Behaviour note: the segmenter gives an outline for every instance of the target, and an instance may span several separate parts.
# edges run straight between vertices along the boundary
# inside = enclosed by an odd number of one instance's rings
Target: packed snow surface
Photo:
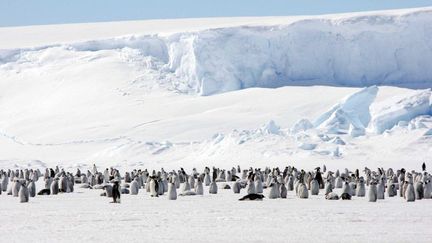
[[[22,242],[30,240],[36,242],[99,242],[120,242],[152,241],[161,242],[189,242],[204,239],[208,242],[301,242],[313,240],[323,242],[363,242],[368,241],[391,242],[429,242],[432,236],[430,216],[432,212],[431,199],[416,200],[410,204],[398,196],[373,203],[367,201],[367,197],[355,197],[350,201],[334,201],[324,200],[323,189],[318,196],[311,196],[307,199],[299,199],[293,191],[288,192],[288,198],[258,201],[238,201],[245,193],[245,188],[240,194],[235,194],[230,190],[219,189],[217,195],[208,194],[208,187],[205,187],[205,196],[179,197],[176,201],[168,200],[166,194],[157,198],[152,198],[142,188],[137,195],[122,195],[122,204],[109,203],[112,199],[99,196],[102,190],[82,189],[76,186],[75,192],[48,196],[38,196],[30,199],[29,203],[19,204],[18,198],[1,194],[0,199],[1,203],[0,212],[3,217],[16,220],[0,227],[3,242]],[[265,189],[264,194],[267,198],[269,189]],[[335,191],[340,194],[340,188]]]

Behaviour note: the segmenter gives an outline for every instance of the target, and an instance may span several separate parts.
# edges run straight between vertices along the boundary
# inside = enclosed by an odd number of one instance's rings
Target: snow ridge
[[[108,50],[121,52],[125,49],[132,49],[136,55],[127,61],[134,63],[147,62],[141,67],[143,73],[156,72],[160,78],[159,83],[168,84],[170,88],[181,92],[208,95],[252,87],[278,87],[290,85],[324,85],[362,87],[374,85],[385,85],[415,88],[428,88],[432,86],[432,24],[432,10],[426,9],[400,14],[366,14],[340,18],[328,16],[299,20],[293,23],[268,26],[243,26],[177,33],[166,36],[158,35],[142,35],[121,37],[110,39],[40,47],[27,49],[0,50],[0,68],[7,68],[13,65],[21,65],[35,62],[39,65],[46,65],[43,57],[50,54],[53,48],[60,49],[70,55],[88,52],[102,52]],[[66,60],[69,56],[62,55]]]

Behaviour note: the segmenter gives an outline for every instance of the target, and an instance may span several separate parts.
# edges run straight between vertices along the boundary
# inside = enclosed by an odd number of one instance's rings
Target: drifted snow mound
[[[364,135],[364,130],[368,125],[371,118],[369,108],[376,96],[378,91],[378,87],[372,86],[363,89],[345,98],[339,103],[334,106],[328,111],[321,115],[314,123],[315,127],[325,131],[328,133],[341,134],[350,132],[351,135],[356,136]]]
[[[219,133],[215,134],[210,141],[206,142],[213,145],[226,143],[231,144],[235,144],[240,145],[248,141],[259,139],[268,136],[276,136],[285,139],[286,135],[276,123],[272,119],[270,121],[263,125],[259,128],[252,130],[245,130],[237,131],[239,130],[234,130],[230,133],[226,135]]]
[[[274,25],[229,27],[192,32],[185,32],[168,35],[141,35],[58,45],[54,45],[28,49],[0,50],[0,66],[14,70],[14,64],[19,65],[18,70],[33,66],[42,66],[54,63],[61,57],[65,62],[78,56],[85,56],[89,52],[99,52],[103,55],[108,55],[105,51],[117,52],[124,57],[125,49],[134,55],[125,56],[125,61],[133,63],[142,68],[143,73],[149,70],[155,71],[154,76],[159,78],[158,82],[171,89],[181,92],[208,95],[252,87],[278,87],[290,85],[322,85],[363,87],[374,85],[386,85],[405,86],[415,88],[432,86],[432,24],[432,10],[428,8],[407,11],[381,12],[347,15],[305,17],[293,22],[285,23],[275,21]],[[149,82],[147,78],[142,82]]]
[[[295,123],[289,130],[291,134],[295,134],[299,132],[305,131],[314,127],[312,123],[307,119],[301,119]]]
[[[382,133],[386,130],[391,128],[399,124],[408,126],[410,121],[415,118],[422,115],[431,115],[431,97],[432,93],[430,89],[418,91],[413,95],[404,98],[394,103],[387,104],[380,107],[374,112],[375,114],[372,118],[370,128],[373,132]],[[414,120],[414,125],[410,125],[413,129],[417,124],[418,128],[422,128],[421,122],[416,123]]]

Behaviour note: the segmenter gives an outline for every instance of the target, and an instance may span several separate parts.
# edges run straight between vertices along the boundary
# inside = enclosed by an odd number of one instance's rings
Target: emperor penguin
[[[427,199],[431,199],[432,195],[432,185],[430,179],[429,179],[425,181],[424,190],[424,198]]]
[[[205,186],[209,186],[211,183],[210,173],[208,172],[205,173],[204,182]]]
[[[14,179],[14,181],[12,185],[12,194],[14,197],[18,197],[19,196],[19,192],[21,185],[21,183],[19,179]]]
[[[318,167],[315,169],[316,171],[314,179],[317,180],[317,181],[319,185],[319,189],[324,189],[324,181],[321,174],[320,169],[320,167]]]
[[[216,171],[217,170],[213,169],[213,173],[212,182],[210,183],[209,192],[211,194],[217,194],[217,192],[218,188],[216,183],[217,175]]]
[[[263,184],[260,176],[255,176],[255,190],[257,194],[262,193],[263,193]]]
[[[195,188],[195,179],[193,175],[191,175],[190,177],[189,175],[189,180],[190,188]]]
[[[53,195],[57,195],[59,192],[59,185],[58,180],[60,179],[56,178],[52,181],[50,188],[51,194]]]
[[[339,198],[338,194],[334,193],[335,192],[331,192],[327,194],[326,194],[325,198],[328,200],[339,200]]]
[[[86,175],[83,173],[81,176],[81,183],[86,184],[88,183],[88,179]]]
[[[420,200],[424,198],[424,191],[423,182],[419,181],[418,180],[415,184],[415,194],[416,200]]]
[[[168,183],[167,176],[165,172],[163,172],[160,178],[160,183],[163,187],[163,192],[164,193],[160,194],[161,195],[166,192],[168,191]]]
[[[176,186],[176,189],[179,189],[181,184],[180,182],[180,178],[176,173],[174,170],[175,181],[174,182]]]
[[[69,174],[68,178],[67,176],[67,192],[70,192],[68,193],[74,192],[74,176],[72,174]]]
[[[285,183],[280,183],[280,197],[283,198],[287,198],[287,189],[285,185]]]
[[[19,182],[20,186],[19,193],[20,202],[23,203],[28,202],[29,200],[29,192],[27,187],[25,183],[23,182]]]
[[[228,182],[232,181],[232,175],[231,171],[228,170],[227,172],[226,181]]]
[[[157,191],[159,196],[164,194],[164,184],[161,177],[158,177],[157,179],[158,187],[158,191]]]
[[[355,196],[356,196],[356,186],[357,186],[355,182],[349,182],[349,186],[351,190],[351,191],[350,195]]]
[[[33,180],[30,180],[28,187],[29,196],[31,197],[35,197],[36,195],[36,188],[35,184]]]
[[[377,185],[376,181],[373,181],[370,183],[368,195],[369,199],[369,202],[376,202],[377,200]]]
[[[217,194],[218,189],[217,185],[215,181],[213,181],[210,183],[209,192],[211,194]]]
[[[151,176],[148,176],[145,184],[145,191],[149,193],[150,191],[150,186]]]
[[[60,177],[59,186],[59,192],[63,192],[63,193],[67,192],[67,179],[65,175],[63,175]]]
[[[124,179],[126,183],[131,183],[132,181],[132,179],[129,173],[130,172],[125,172],[125,174]]]
[[[151,197],[158,197],[158,192],[159,188],[158,188],[159,186],[158,185],[157,178],[153,176],[152,177],[151,175],[149,184],[150,192]]]
[[[52,181],[53,183],[53,178],[49,177],[45,177],[47,178],[44,178],[44,181],[45,189],[50,189],[51,187]]]
[[[232,187],[234,193],[236,194],[240,193],[241,187],[239,180],[235,181]]]
[[[115,180],[113,184],[111,191],[112,189],[112,195],[111,195],[113,199],[113,202],[111,203],[120,203],[121,201],[121,193],[120,182],[117,180]]]
[[[131,183],[130,188],[130,195],[137,195],[139,191],[138,179],[136,176]]]
[[[394,183],[390,183],[392,184],[389,184],[387,191],[389,197],[393,197],[397,195],[397,191],[396,184]]]
[[[269,199],[275,199],[280,197],[279,185],[277,184],[279,184],[276,178],[274,176],[273,179],[271,181],[269,185],[270,189],[269,194]]]
[[[174,181],[174,177],[173,179],[172,177],[168,185],[168,200],[175,200],[177,199],[177,195],[176,186]]]
[[[317,181],[314,177],[314,179],[312,179],[310,187],[311,193],[311,195],[318,195],[319,193],[320,185],[318,181],[318,179]]]
[[[332,192],[333,188],[332,190],[332,185],[330,181],[330,179],[326,179],[325,186],[325,195],[327,195]]]
[[[294,177],[292,175],[288,175],[288,178],[286,183],[287,191],[293,191],[294,189]]]
[[[348,183],[349,182],[345,181],[342,188],[342,194],[345,193],[350,194],[348,195],[352,196],[351,188]]]
[[[192,190],[191,189],[191,186],[188,179],[186,179],[181,186],[181,191],[182,193],[188,191]]]
[[[413,184],[414,183],[408,182],[407,186],[406,187],[404,196],[407,202],[411,202],[415,201],[415,190]]]
[[[195,185],[195,189],[196,195],[204,195],[204,191],[203,184],[201,177],[199,177],[198,176],[197,181]]]
[[[358,180],[356,190],[356,195],[359,197],[365,197],[366,192],[366,188],[364,180],[363,176],[362,178],[361,176]]]
[[[384,181],[386,180],[382,179],[381,179],[377,186],[377,199],[385,199],[385,188]]]
[[[113,196],[113,185],[107,184],[106,184],[101,188],[105,190],[105,193],[102,194],[102,196],[111,197]]]
[[[306,184],[301,182],[299,185],[298,190],[298,194],[297,192],[298,197],[304,199],[308,198],[309,195],[308,190],[306,186]]]
[[[2,177],[1,184],[2,191],[6,192],[5,191],[7,190],[8,184],[8,177],[6,173],[4,173]]]
[[[250,179],[249,177],[247,189],[247,194],[254,194],[258,193],[256,191],[255,184],[253,180],[253,175]]]
[[[342,188],[343,186],[343,181],[341,177],[339,175],[337,178],[336,176],[335,183],[335,188]]]

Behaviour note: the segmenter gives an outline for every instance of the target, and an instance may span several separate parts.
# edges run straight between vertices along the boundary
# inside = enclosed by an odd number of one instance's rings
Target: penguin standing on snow
[[[137,195],[139,191],[139,188],[138,179],[136,176],[131,183],[130,190],[130,194],[133,195]]]
[[[317,179],[314,178],[311,182],[310,186],[311,194],[312,195],[318,195],[319,193],[320,185],[317,180]]]
[[[298,197],[304,199],[308,198],[309,195],[308,190],[305,183],[304,182],[304,172],[303,170],[301,175],[300,175],[298,187],[297,192]]]
[[[351,200],[352,195],[351,194],[351,188],[346,180],[343,185],[342,190],[341,199],[344,200]]]
[[[256,193],[263,193],[263,184],[260,176],[258,175],[256,175],[254,179],[255,179],[255,187]]]
[[[203,184],[201,177],[199,177],[198,176],[197,181],[195,185],[195,189],[196,195],[204,195],[204,191]]]
[[[427,199],[431,199],[432,195],[432,185],[430,179],[426,179],[428,180],[425,180],[424,189],[424,198]]]
[[[276,178],[274,177],[271,181],[269,185],[270,189],[269,195],[269,199],[275,199],[280,197],[280,195],[279,186]]]
[[[205,186],[209,186],[211,184],[211,180],[209,172],[206,172],[204,178],[204,182]]]
[[[426,166],[425,161],[422,165],[422,171],[426,171]]]
[[[285,183],[281,183],[280,186],[280,197],[283,198],[287,198],[287,189],[285,185]]]
[[[50,187],[50,191],[52,195],[57,195],[59,193],[59,189],[58,178],[55,178],[52,182]]]
[[[236,194],[240,193],[241,187],[240,183],[237,179],[237,181],[235,181],[232,187],[234,193]]]
[[[119,203],[121,202],[120,197],[121,199],[121,195],[119,181],[115,180],[117,181],[114,181],[114,183],[112,187],[112,194],[113,202],[111,203]]]
[[[420,200],[424,198],[424,191],[423,182],[419,181],[415,183],[415,192],[416,200]]]
[[[254,180],[254,174],[251,173],[249,176],[248,181],[247,194],[254,194],[258,193],[256,191]]]
[[[2,177],[1,186],[3,192],[5,192],[7,190],[8,184],[8,177],[6,173],[4,173]]]
[[[356,190],[356,195],[359,197],[364,197],[366,193],[366,189],[364,179],[365,178],[361,177],[358,180]]]
[[[216,174],[215,168],[213,174],[213,179],[211,183],[210,182],[209,193],[212,194],[217,194],[218,187],[217,186],[216,181],[215,183],[217,176],[217,172]]]
[[[36,188],[35,184],[33,180],[30,180],[29,182],[28,189],[30,198],[31,197],[35,197],[36,193]]]
[[[332,190],[332,185],[330,181],[330,179],[326,179],[325,186],[325,195],[327,195],[332,192],[333,188]]]
[[[387,191],[389,197],[393,197],[397,195],[397,192],[396,185],[397,184],[393,183],[389,185]]]
[[[382,178],[377,186],[377,199],[385,199],[385,191],[384,178]]]
[[[21,185],[20,181],[18,180],[20,179],[14,179],[14,180],[12,184],[12,193],[13,197],[17,197],[19,196],[19,192]]]
[[[287,180],[286,187],[287,185],[287,190],[289,191],[293,191],[294,189],[294,177],[291,175],[289,175]]]
[[[168,184],[168,200],[176,200],[177,198],[177,193],[176,189],[175,180],[174,178],[170,178],[170,180]]]
[[[377,185],[376,181],[373,181],[370,183],[368,195],[369,197],[369,202],[376,202],[377,200]]]
[[[317,167],[316,169],[315,178],[313,179],[317,180],[317,181],[319,185],[319,189],[324,189],[324,181],[321,174],[320,169],[320,167]],[[318,195],[317,193],[316,195]]]
[[[188,191],[192,190],[191,189],[191,186],[188,179],[186,179],[182,185],[181,187],[181,191],[182,193]]]
[[[149,184],[150,192],[151,197],[158,197],[159,186],[157,180],[157,178],[153,176],[152,177],[151,175]]]
[[[27,187],[25,183],[23,182],[18,182],[20,185],[19,196],[21,204],[22,203],[28,202],[29,200],[29,192]]]
[[[415,190],[412,182],[408,182],[405,190],[404,196],[407,202],[414,202],[415,200]]]

